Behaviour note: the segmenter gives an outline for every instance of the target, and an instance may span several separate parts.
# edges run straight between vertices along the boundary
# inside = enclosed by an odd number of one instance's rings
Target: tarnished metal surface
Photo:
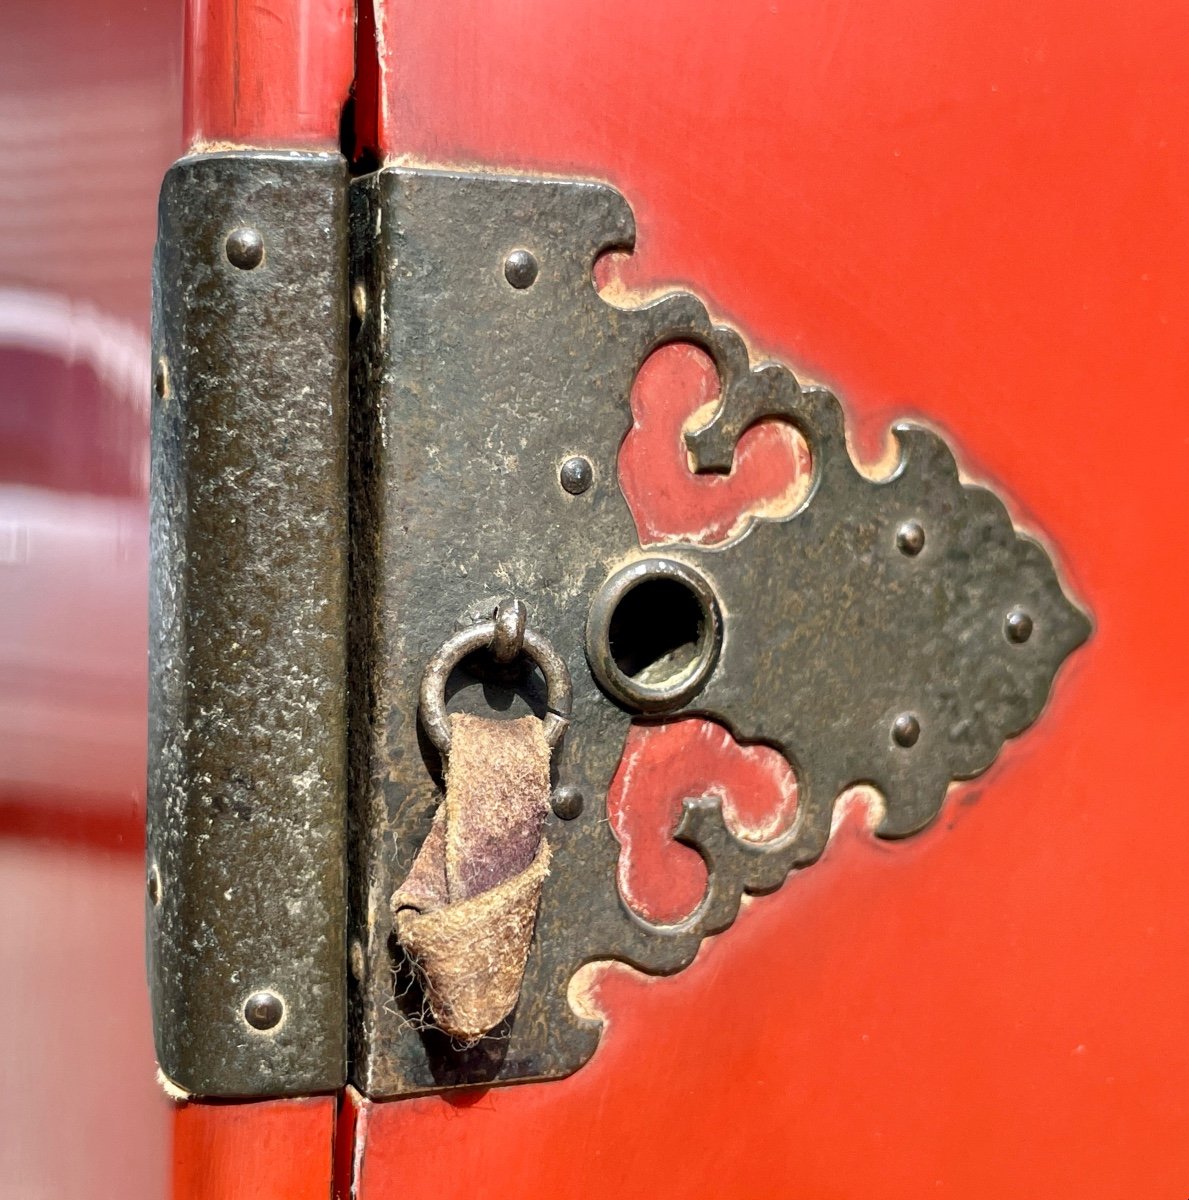
[[[885,797],[884,837],[909,835],[936,815],[949,781],[985,770],[1003,742],[1037,717],[1059,664],[1089,633],[1089,621],[1065,598],[1044,550],[1014,531],[1003,507],[988,491],[960,485],[953,457],[934,433],[898,426],[902,461],[887,481],[871,482],[849,460],[838,400],[772,363],[752,369],[739,336],[712,324],[699,300],[682,292],[630,311],[605,303],[592,284],[592,262],[605,249],[631,247],[634,223],[625,200],[604,185],[389,169],[352,185],[352,246],[357,318],[352,387],[352,927],[354,1079],[372,1096],[565,1075],[596,1048],[600,1027],[570,1010],[566,986],[582,963],[615,958],[659,974],[686,966],[702,938],[733,921],[743,892],[767,890],[822,853],[835,796],[853,782],[874,783]],[[464,1049],[422,1023],[415,978],[394,939],[388,901],[425,837],[438,799],[438,754],[416,721],[422,667],[456,628],[490,619],[501,595],[520,596],[574,678],[572,722],[554,757],[558,787],[547,835],[554,852],[517,1010],[495,1033]],[[800,787],[796,825],[776,843],[744,844],[727,832],[715,801],[691,799],[680,834],[707,858],[711,880],[699,911],[678,926],[652,927],[630,911],[616,891],[618,845],[606,818],[605,797],[633,711],[702,713],[780,749],[795,767]],[[790,518],[756,521],[739,541],[718,550],[679,545],[643,553],[616,478],[617,452],[631,421],[628,395],[638,367],[656,346],[690,340],[712,354],[723,384],[720,410],[689,442],[699,469],[726,469],[742,431],[766,416],[792,421],[804,434],[814,461],[810,495]],[[546,713],[541,679],[473,658],[452,675],[450,709]],[[654,585],[662,612],[651,614],[653,649],[627,655],[615,642],[615,616],[640,588]],[[683,578],[694,607],[689,637],[667,637],[665,623]]]
[[[155,395],[153,414],[148,950],[157,1053],[164,1073],[183,1090],[207,1096],[281,1095],[335,1089],[345,1081],[345,908],[346,295],[346,177],[337,156],[225,154],[181,160],[163,182],[154,288]]]

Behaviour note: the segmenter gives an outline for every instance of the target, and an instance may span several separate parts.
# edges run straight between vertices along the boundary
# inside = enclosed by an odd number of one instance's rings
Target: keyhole
[[[675,579],[656,578],[646,580],[629,592],[616,607],[610,623],[609,640],[611,656],[621,672],[642,686],[664,688],[679,680],[697,660],[705,634],[705,618],[697,598],[685,584]]]
[[[587,625],[587,656],[601,685],[620,700],[639,711],[669,711],[681,706],[703,687],[715,666],[722,638],[721,613],[711,584],[689,565],[672,559],[650,558],[621,569],[606,582],[592,604]]]

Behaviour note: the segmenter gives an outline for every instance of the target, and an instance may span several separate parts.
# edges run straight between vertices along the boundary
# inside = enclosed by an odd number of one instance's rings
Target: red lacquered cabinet
[[[426,1200],[638,1197],[841,1200],[1189,1197],[1189,903],[1189,806],[1180,795],[1187,705],[1188,468],[1189,263],[1189,8],[1166,0],[1086,7],[1063,0],[946,5],[929,0],[451,0],[433,5],[410,0],[189,0],[185,16],[183,149],[341,149],[359,175],[384,164],[599,179],[625,193],[637,217],[635,251],[601,261],[595,280],[606,294],[636,299],[676,285],[698,293],[712,316],[744,332],[753,362],[775,359],[840,396],[852,454],[874,476],[895,464],[890,427],[902,417],[936,428],[954,449],[963,478],[992,487],[1018,528],[1041,541],[1094,630],[1060,671],[1040,719],[976,778],[952,785],[935,821],[902,841],[879,838],[880,798],[861,791],[843,797],[825,853],[770,894],[747,898],[736,921],[669,979],[614,965],[589,973],[583,997],[606,1021],[594,1058],[564,1079],[374,1100],[358,1092],[249,1102],[174,1101],[170,1187],[174,1200]],[[672,836],[686,796],[715,795],[737,828],[776,837],[794,822],[798,785],[781,755],[697,716],[633,725],[608,801],[625,895],[657,920],[686,915],[705,889],[706,865]],[[694,475],[681,438],[718,394],[706,356],[683,344],[657,353],[637,379],[618,474],[643,546],[727,539],[750,514],[792,510],[810,486],[806,445],[789,426],[764,422],[744,435],[729,475]],[[4,781],[4,836],[26,840],[35,806]],[[102,1002],[131,996],[143,1024],[142,980],[127,968]],[[112,895],[126,933],[141,909]],[[107,1179],[77,1196],[125,1195]],[[160,1140],[141,1120],[118,1136]]]

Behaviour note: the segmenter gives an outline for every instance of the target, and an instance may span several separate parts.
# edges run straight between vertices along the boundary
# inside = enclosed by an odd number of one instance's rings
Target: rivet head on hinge
[[[1009,613],[1005,622],[1005,630],[1008,640],[1016,644],[1022,644],[1028,641],[1033,631],[1033,621],[1031,616],[1023,610],[1017,609]]]
[[[921,730],[920,723],[916,716],[910,713],[903,713],[896,717],[892,729],[893,740],[902,748],[910,748],[916,744],[919,739]]]
[[[920,553],[925,543],[925,533],[921,524],[916,521],[909,521],[901,525],[897,532],[896,539],[897,546],[904,555],[914,557]]]
[[[264,256],[264,242],[259,232],[252,228],[243,227],[233,230],[227,237],[225,247],[227,257],[231,264],[242,270],[251,270],[260,265]]]
[[[584,796],[582,790],[575,785],[565,784],[556,788],[551,797],[551,806],[554,813],[559,819],[568,821],[576,818],[581,815],[584,805]]]
[[[559,476],[562,488],[570,495],[581,495],[589,489],[593,481],[593,469],[589,459],[579,455],[574,455],[566,459],[562,464],[559,471]]]
[[[261,1031],[267,1031],[276,1027],[282,1019],[284,1007],[279,997],[269,991],[259,991],[250,996],[244,1006],[244,1016],[250,1026]]]

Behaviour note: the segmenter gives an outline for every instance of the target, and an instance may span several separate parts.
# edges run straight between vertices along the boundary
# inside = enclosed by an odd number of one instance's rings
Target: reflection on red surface
[[[0,680],[0,742],[5,748],[0,768],[0,796],[44,794],[46,801],[91,815],[93,810],[128,812],[130,800],[142,812],[146,732],[147,514],[143,499],[99,497],[0,484]]]
[[[148,339],[140,326],[103,312],[93,304],[27,288],[0,286],[0,377],[3,381],[3,401],[0,405],[0,481],[41,486],[71,492],[120,496],[143,496],[147,481],[148,459],[147,433],[148,407],[144,376],[149,353]]]
[[[171,0],[67,0],[62,5],[0,5],[0,914],[0,1199],[147,1200],[167,1194],[169,1109],[155,1080],[143,962],[143,814],[146,678],[148,301],[157,186],[179,146],[180,5]]]
[[[339,148],[341,114],[354,74],[355,6],[352,0],[190,0],[186,5],[186,47],[184,124],[187,145],[227,143],[263,147],[296,147],[335,150]]]

